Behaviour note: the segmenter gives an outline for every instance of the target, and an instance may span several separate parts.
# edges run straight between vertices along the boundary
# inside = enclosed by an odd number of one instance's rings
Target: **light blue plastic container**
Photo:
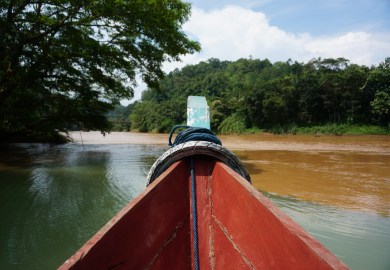
[[[200,127],[210,129],[210,116],[209,107],[208,107],[206,98],[203,96],[188,96],[187,103],[187,125],[189,126],[196,127]]]

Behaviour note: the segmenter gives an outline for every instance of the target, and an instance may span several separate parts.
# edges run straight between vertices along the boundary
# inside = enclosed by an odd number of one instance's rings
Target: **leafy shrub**
[[[221,134],[240,134],[245,132],[246,131],[246,127],[244,118],[236,114],[232,114],[234,115],[229,116],[222,122],[218,128],[218,132]]]

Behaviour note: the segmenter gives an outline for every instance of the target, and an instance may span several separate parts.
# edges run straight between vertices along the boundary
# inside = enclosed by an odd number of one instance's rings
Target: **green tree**
[[[387,92],[383,91],[380,91],[376,92],[374,100],[370,103],[372,107],[372,112],[374,116],[374,119],[384,126],[388,126],[390,122],[390,91]]]
[[[296,85],[294,76],[286,76],[282,78],[278,78],[268,81],[264,86],[264,97],[262,103],[262,112],[264,119],[265,123],[273,125],[285,124],[293,122],[296,122],[296,118],[298,113],[299,98],[298,98],[295,86]]]
[[[343,115],[341,103],[342,105],[343,87],[343,72],[350,62],[346,58],[328,59],[323,59],[323,60],[319,58],[316,62],[317,67],[319,71],[319,82],[321,89],[324,107],[328,112],[328,122],[338,123],[342,122],[342,117]]]
[[[365,88],[371,93],[375,91],[374,98],[370,103],[372,116],[375,121],[383,125],[388,126],[390,122],[390,58],[386,58],[384,62],[380,63],[378,67],[370,73],[366,83]]]
[[[127,106],[117,105],[114,110],[110,111],[107,115],[108,119],[112,124],[113,125],[112,130],[115,131],[130,131],[131,129],[131,123],[129,117],[131,113],[133,108],[136,104],[137,103],[132,103]]]
[[[311,126],[322,125],[333,122],[340,123],[368,124],[387,123],[388,96],[390,87],[390,58],[377,66],[368,67],[351,64],[345,58],[329,59],[318,58],[304,64],[290,61],[271,64],[268,60],[244,59],[230,62],[213,59],[173,71],[160,81],[161,92],[151,88],[144,92],[141,103],[147,103],[146,107],[139,105],[139,110],[133,111],[132,117],[140,120],[137,128],[144,131],[159,132],[169,131],[170,127],[185,122],[185,105],[188,95],[206,95],[210,108],[211,124],[212,130],[224,133],[240,133],[249,128],[259,128],[282,132],[295,125],[302,126]]]
[[[341,105],[343,109],[343,122],[356,123],[363,122],[362,115],[363,115],[362,110],[363,92],[362,88],[367,80],[368,74],[368,68],[354,64],[352,64],[345,69],[342,74],[342,78],[343,90],[342,94]]]
[[[226,112],[225,114],[226,108],[219,98],[210,103],[210,118],[211,130],[212,130],[216,131],[223,121],[224,117],[225,119]]]
[[[190,13],[190,5],[179,0],[149,0],[145,1],[115,0],[100,1],[50,0],[5,0],[0,2],[0,135],[2,139],[18,134],[33,135],[66,131],[69,126],[79,124],[90,129],[109,130],[110,126],[105,113],[119,103],[120,99],[132,97],[136,74],[140,74],[143,80],[151,87],[158,87],[158,82],[163,76],[161,66],[164,61],[178,60],[181,55],[200,50],[199,44],[188,39],[181,29],[183,23],[188,20]]]
[[[310,62],[304,66],[302,74],[300,75],[297,83],[297,87],[300,92],[300,109],[299,122],[306,124],[321,123],[325,121],[325,112],[322,95],[322,91],[319,82],[319,76],[318,72]]]

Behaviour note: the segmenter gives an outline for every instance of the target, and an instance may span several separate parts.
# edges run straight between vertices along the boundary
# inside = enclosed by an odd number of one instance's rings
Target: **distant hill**
[[[286,130],[292,127],[308,127],[328,124],[369,125],[380,125],[388,129],[390,117],[390,57],[377,66],[368,67],[352,64],[345,58],[329,59],[314,59],[306,63],[288,61],[272,63],[268,60],[250,59],[240,59],[236,61],[222,61],[213,58],[205,62],[175,70],[160,81],[160,90],[148,89],[143,93],[141,101],[126,108],[117,108],[114,119],[130,119],[131,128],[144,132],[168,132],[173,125],[184,123],[186,119],[186,100],[189,95],[201,95],[207,98],[210,107],[212,129],[220,133],[241,133],[250,130]]]

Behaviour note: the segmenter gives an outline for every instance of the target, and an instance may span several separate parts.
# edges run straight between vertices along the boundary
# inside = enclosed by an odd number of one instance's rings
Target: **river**
[[[64,145],[24,144],[0,145],[0,269],[54,269],[70,256],[117,212],[144,189],[146,174],[156,158],[166,150],[167,134],[112,133],[104,137],[95,132],[71,133],[76,142]],[[244,162],[252,177],[252,184],[353,269],[390,269],[390,150],[390,136],[296,136],[246,135],[242,136],[220,136],[224,146],[232,150]]]

